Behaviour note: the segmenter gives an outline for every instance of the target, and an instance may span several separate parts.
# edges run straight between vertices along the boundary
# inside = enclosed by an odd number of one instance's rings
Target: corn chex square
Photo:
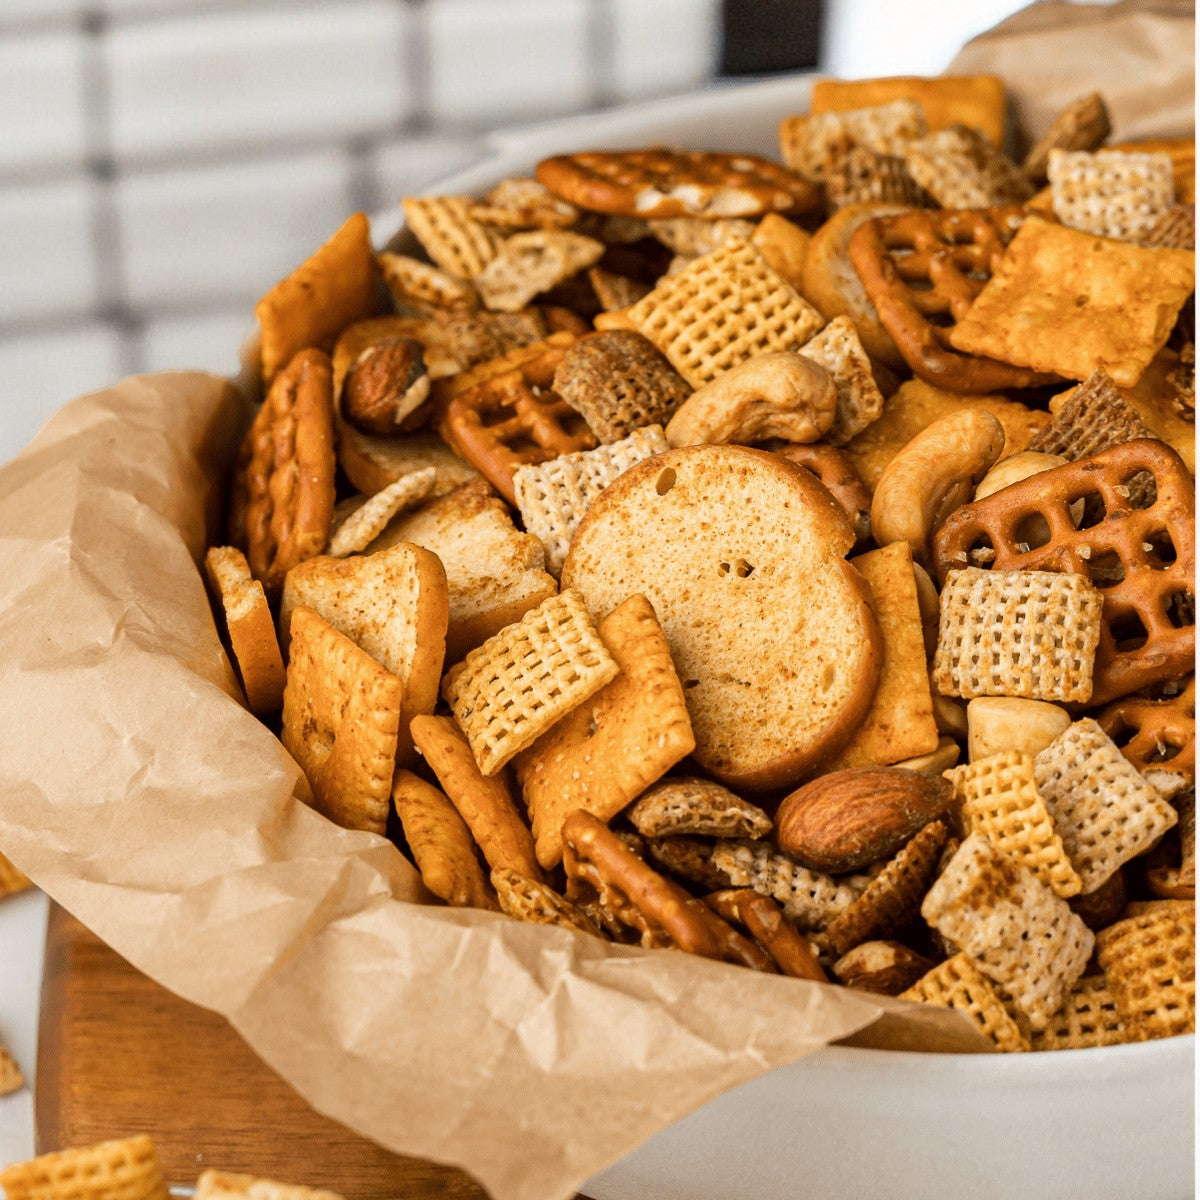
[[[127,1139],[107,1141],[90,1146],[51,1153],[26,1162],[12,1164],[0,1170],[0,1186],[9,1200],[168,1200],[168,1192],[153,1143],[149,1136],[139,1135]]]
[[[1112,992],[1103,975],[1084,976],[1072,987],[1060,1009],[1055,1013],[1047,1027],[1032,1036],[1032,1048],[1039,1051],[1087,1048],[1125,1043],[1130,1040]]]
[[[1032,757],[1014,750],[988,756],[945,772],[944,777],[950,780],[961,803],[962,820],[966,831],[982,833],[999,850],[1027,868],[1058,896],[1065,898],[1078,894],[1082,889],[1082,883],[1068,856],[1047,805],[1037,788]]]
[[[1195,1032],[1195,948],[1196,932],[1195,901],[1159,906],[1111,925],[1097,936],[1099,962],[1127,1030],[1128,1040],[1140,1041]]]
[[[482,775],[493,775],[570,711],[597,692],[617,675],[619,668],[593,626],[579,591],[569,589],[549,598],[479,646],[445,676],[442,691],[471,746]]]
[[[654,344],[690,386],[697,389],[748,358],[769,352],[799,349],[824,323],[822,316],[781,276],[774,271],[751,243],[741,242],[725,245],[695,260],[675,274],[662,278],[653,290],[626,312],[630,325]]]
[[[991,982],[981,974],[967,954],[958,953],[937,966],[901,995],[900,999],[958,1009],[965,1014],[980,1032],[993,1041],[1001,1051],[1010,1052],[1029,1051],[1030,1042],[1020,1025],[1001,1000]]]
[[[904,162],[914,180],[945,209],[983,208],[1022,202],[1032,196],[1033,186],[1009,159],[978,131],[960,124],[950,126],[908,143],[904,149]]]
[[[1091,697],[1094,659],[1100,637],[1103,596],[1084,576],[1044,571],[992,571],[969,567],[950,572],[940,598],[939,635],[931,676],[936,692],[968,699],[988,695],[1063,702],[1085,702]]]
[[[197,1181],[193,1200],[344,1200],[338,1193],[241,1174],[211,1170],[206,1170]]]
[[[586,511],[599,494],[621,474],[639,462],[669,448],[661,426],[653,425],[636,431],[624,439],[589,450],[565,454],[542,463],[518,467],[513,480],[516,503],[527,531],[536,535],[545,546],[547,568],[556,578],[560,575],[571,540]]]
[[[472,200],[465,196],[405,197],[403,205],[406,224],[436,265],[451,275],[465,279],[474,279],[497,254],[503,240],[496,231],[471,218],[469,212]]]
[[[973,833],[966,838],[925,897],[920,912],[927,922],[973,959],[981,972],[1001,985],[1035,1030],[1044,1028],[1060,1006],[1069,988],[1084,972],[1092,950],[1094,936],[1078,916],[1026,868],[997,850],[981,833]]]
[[[870,361],[850,317],[842,315],[835,318],[801,347],[800,353],[825,368],[833,379],[837,396],[834,420],[824,439],[833,445],[842,447],[883,413],[884,398],[875,380]]]
[[[1084,895],[1095,891],[1122,865],[1145,851],[1176,823],[1178,814],[1153,785],[1147,782],[1091,717],[1073,723],[1034,759],[1034,772],[1039,790],[1045,799],[1066,850],[1081,878]]]
[[[1150,230],[1164,211],[1171,207],[1175,199],[1172,161],[1167,153],[1140,154],[1115,151],[1067,151],[1056,149],[1050,151],[1048,165],[1053,211],[1063,224],[1081,230],[1120,240],[1135,240]]]

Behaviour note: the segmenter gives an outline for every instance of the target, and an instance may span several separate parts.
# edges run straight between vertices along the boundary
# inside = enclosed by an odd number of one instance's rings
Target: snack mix
[[[307,776],[313,807],[338,824],[391,837],[437,900],[552,927],[546,938],[582,936],[694,953],[731,964],[956,1008],[1000,1051],[1098,1047],[1194,1030],[1194,217],[1190,141],[1114,145],[1102,96],[1080,96],[1018,161],[1004,153],[1004,87],[996,78],[822,82],[811,113],[782,120],[779,163],[740,153],[654,149],[557,155],[482,195],[405,198],[406,233],[377,254],[361,212],[260,301],[262,405],[242,444],[223,541],[207,558],[215,608],[251,708],[276,730]],[[280,1186],[213,1174],[197,1196],[284,1196]],[[109,1153],[104,1169],[149,1179],[153,1151],[131,1143]],[[2,1179],[12,1200],[27,1194],[15,1167]]]

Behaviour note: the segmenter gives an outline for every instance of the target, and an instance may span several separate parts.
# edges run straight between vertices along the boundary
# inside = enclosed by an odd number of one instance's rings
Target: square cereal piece
[[[876,382],[869,359],[853,323],[849,317],[842,315],[836,317],[801,347],[800,353],[825,368],[834,380],[837,397],[834,421],[824,438],[833,446],[843,446],[880,416],[884,407],[884,398]]]
[[[938,643],[932,670],[933,685],[937,693],[969,699],[979,696],[996,695],[1060,702],[1085,702],[1091,697],[1093,663],[1101,631],[1102,595],[1085,577],[1045,571],[995,571],[969,567],[949,573],[940,600]]]
[[[1082,883],[1068,856],[1047,805],[1037,788],[1032,756],[1011,750],[985,757],[946,772],[960,802],[963,826],[966,832],[980,832],[999,850],[1027,868],[1057,895],[1066,899],[1082,891]]]
[[[425,467],[406,474],[369,497],[356,497],[336,505],[328,550],[329,557],[339,558],[362,553],[381,535],[396,515],[414,508],[434,492],[437,482],[437,468]],[[353,506],[341,516],[338,511],[344,503]]]
[[[14,1058],[4,1045],[0,1043],[0,1097],[16,1092],[25,1086],[25,1078]]]
[[[1082,977],[1070,990],[1062,1006],[1053,1016],[1048,1026],[1032,1035],[1032,1049],[1041,1051],[1088,1048],[1125,1043],[1130,1040],[1112,991],[1102,974]]]
[[[299,604],[291,616],[291,652],[283,703],[282,742],[307,776],[317,811],[343,827],[384,834],[396,751],[403,688],[400,679],[308,607]]]
[[[968,955],[960,952],[942,963],[924,976],[912,987],[900,995],[900,999],[952,1008],[962,1011],[977,1029],[996,1044],[999,1050],[1007,1052],[1029,1051],[1030,1040],[998,994],[990,980],[980,973]]]
[[[444,678],[442,693],[467,737],[482,774],[491,775],[583,701],[587,700],[615,677],[619,669],[592,624],[578,590],[570,589],[551,597],[475,649]]]
[[[9,1200],[168,1200],[169,1195],[151,1137],[140,1135],[47,1154],[27,1162],[15,1163],[0,1169],[0,1186]]]
[[[1127,402],[1103,368],[1098,368],[1082,383],[1069,392],[1065,401],[1056,409],[1050,422],[1030,438],[1029,449],[1040,453],[1060,455],[1070,461],[1077,461],[1127,441],[1153,436],[1138,412]]]
[[[1150,230],[1175,199],[1172,161],[1167,153],[1144,154],[1102,150],[1094,153],[1056,149],[1049,152],[1048,169],[1053,211],[1063,224],[1078,230],[1120,240],[1136,240]]]
[[[504,239],[495,231],[470,217],[469,212],[472,202],[467,196],[426,196],[404,198],[403,205],[406,224],[437,266],[449,274],[467,280],[475,279],[496,255]]]
[[[1033,187],[1011,161],[979,132],[963,125],[952,125],[909,143],[904,149],[904,162],[912,178],[945,209],[983,208],[1026,201],[1032,195]]]
[[[548,571],[559,577],[573,535],[587,510],[599,494],[621,474],[637,463],[669,449],[662,427],[654,425],[635,431],[624,439],[592,449],[558,456],[545,462],[516,468],[513,479],[516,504],[527,531],[539,537],[545,548]]]
[[[770,267],[754,245],[744,242],[727,245],[696,259],[676,274],[662,278],[653,290],[628,310],[627,317],[635,329],[651,341],[691,387],[698,388],[747,359],[767,352],[799,349],[824,323],[822,316]]]
[[[829,770],[892,764],[935,751],[938,744],[938,730],[934,716],[922,623],[910,545],[902,540],[849,560],[867,583],[882,636],[883,659],[874,700],[848,744],[828,766]]]
[[[682,691],[668,646],[649,601],[638,593],[621,604],[599,623],[598,635],[620,671],[611,681],[567,715],[517,757],[516,768],[537,841],[538,862],[549,869],[562,858],[561,823],[572,810],[583,808],[604,820],[612,818],[696,746]]]
[[[927,123],[921,106],[912,100],[900,98],[881,105],[812,115],[784,117],[779,126],[780,152],[785,165],[811,182],[824,183],[827,169],[833,155],[855,144],[879,154],[900,157],[906,143],[927,133]]]
[[[1098,367],[1103,367],[1120,387],[1132,387],[1168,337],[1183,304],[1194,289],[1193,256],[1184,250],[1145,248],[1086,233],[1030,216],[1021,226],[992,277],[951,332],[948,339],[957,350],[1084,381]]]
[[[30,880],[9,861],[4,855],[0,853],[0,899],[23,892],[33,886]]]
[[[1161,906],[1115,923],[1097,935],[1098,958],[1131,1042],[1192,1033],[1195,1028],[1195,957],[1196,923],[1194,902],[1176,902],[1169,907]]]
[[[255,314],[261,328],[261,366],[264,385],[269,386],[277,373],[302,349],[330,345],[342,329],[356,321],[372,316],[376,310],[375,267],[368,218],[361,212],[353,214],[321,248],[256,302]]]
[[[1102,96],[1096,91],[1073,102],[1056,116],[1045,132],[1029,150],[1022,164],[1022,170],[1031,181],[1040,183],[1045,181],[1051,150],[1092,151],[1103,143],[1111,131],[1110,117]]]
[[[1160,213],[1153,223],[1137,240],[1140,245],[1150,248],[1172,248],[1195,251],[1196,217],[1195,204],[1174,204]]]
[[[929,206],[930,197],[911,175],[903,159],[894,156],[882,155],[858,145],[835,148],[826,169],[826,196],[829,208],[835,210],[859,203],[892,204],[913,207]]]
[[[399,735],[395,752],[399,765],[407,765],[413,753],[409,724],[416,715],[434,712],[443,667],[449,614],[448,588],[444,568],[434,552],[409,544],[402,543],[376,553],[344,559],[323,556],[311,559],[290,571],[285,580],[280,609],[280,630],[286,648],[294,609],[299,605],[306,605],[396,677],[402,689]]]
[[[489,309],[511,313],[522,310],[537,296],[550,290],[596,262],[604,252],[603,243],[583,235],[563,230],[533,230],[505,238],[488,264],[475,276],[475,284],[484,303]]]
[[[1094,892],[1121,866],[1146,850],[1177,822],[1177,812],[1137,770],[1091,717],[1074,723],[1034,758],[1035,779],[1050,811],[1065,848],[1082,881],[1084,894]]]
[[[496,868],[491,871],[491,881],[496,891],[501,910],[512,918],[538,924],[551,925],[586,933],[596,937],[602,936],[598,927],[581,909],[544,883],[524,876],[509,868]]]
[[[920,908],[926,922],[973,958],[980,971],[1001,985],[1036,1031],[1045,1027],[1077,978],[1083,974],[1092,951],[1094,937],[1081,919],[1030,871],[994,847],[980,832],[969,834],[930,889]]]
[[[193,1200],[344,1200],[339,1194],[324,1190],[259,1178],[252,1175],[206,1170],[197,1181]]]

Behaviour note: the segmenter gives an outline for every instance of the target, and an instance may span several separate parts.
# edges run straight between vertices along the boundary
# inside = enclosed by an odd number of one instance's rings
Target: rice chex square
[[[1172,160],[1167,153],[1144,154],[1102,150],[1096,152],[1052,150],[1049,155],[1048,170],[1053,210],[1062,223],[1076,229],[1120,240],[1135,240],[1150,231],[1161,216],[1175,202]]]

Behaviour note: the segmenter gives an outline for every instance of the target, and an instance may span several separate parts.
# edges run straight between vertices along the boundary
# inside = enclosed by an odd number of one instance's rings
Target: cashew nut
[[[919,563],[914,562],[913,566],[918,606],[927,658],[932,659],[937,645],[940,617],[940,604],[938,591],[929,574]]]
[[[779,352],[756,356],[726,372],[694,392],[674,414],[664,432],[671,447],[705,444],[738,443],[747,444],[777,437],[793,442],[812,442],[822,436],[832,425],[836,409],[836,389],[832,377],[821,366],[795,352]]]
[[[959,744],[951,737],[939,737],[936,749],[931,752],[895,763],[894,766],[929,774],[938,775],[956,765],[960,752]]]
[[[982,409],[968,408],[951,412],[936,420],[910,440],[884,470],[875,489],[871,510],[871,523],[876,542],[881,546],[897,541],[908,541],[916,560],[927,563],[932,535],[949,514],[972,498],[976,486],[997,460],[1006,441],[1003,427],[996,417]]]

